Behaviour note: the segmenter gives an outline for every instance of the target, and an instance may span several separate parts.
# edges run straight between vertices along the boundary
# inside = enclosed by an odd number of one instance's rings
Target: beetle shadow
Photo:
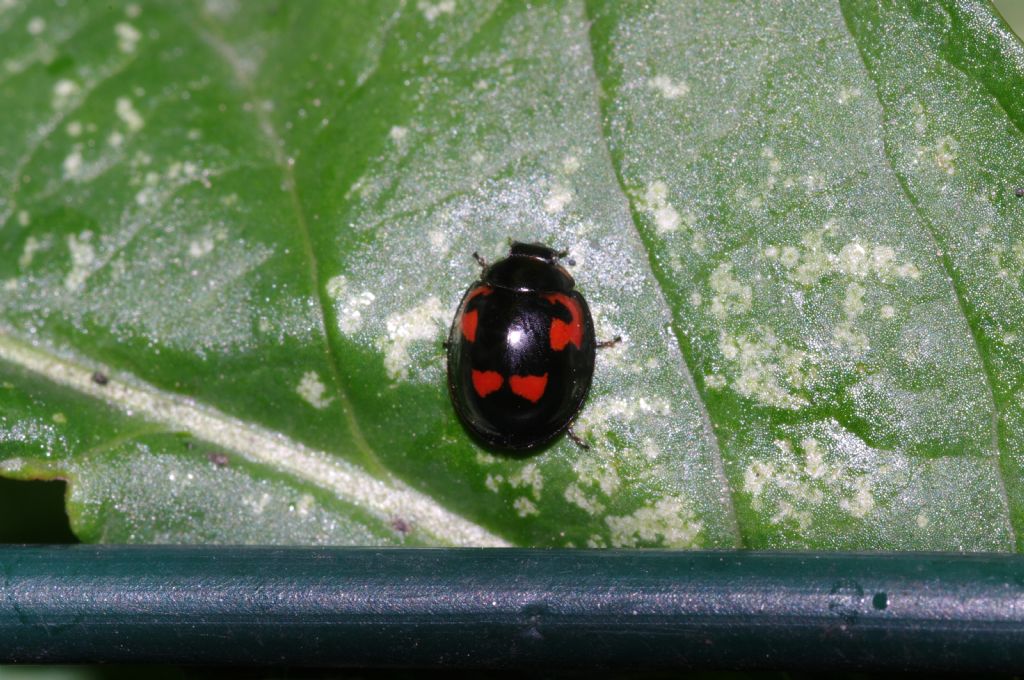
[[[592,447],[580,438],[572,429],[573,423],[569,423],[566,427],[552,435],[551,438],[540,444],[528,447],[511,447],[496,445],[483,439],[463,423],[458,417],[457,419],[461,428],[469,437],[471,441],[487,453],[498,457],[519,460],[535,457],[548,451],[564,439],[568,439],[583,452],[591,451]]]

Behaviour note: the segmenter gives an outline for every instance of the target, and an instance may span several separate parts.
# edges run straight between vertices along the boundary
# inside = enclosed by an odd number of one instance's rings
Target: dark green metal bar
[[[609,667],[822,668],[1017,671],[1024,667],[1024,558],[1010,555],[869,554],[801,554],[728,552],[478,550],[311,548],[70,546],[0,548],[0,660],[11,662],[142,662],[420,667]]]

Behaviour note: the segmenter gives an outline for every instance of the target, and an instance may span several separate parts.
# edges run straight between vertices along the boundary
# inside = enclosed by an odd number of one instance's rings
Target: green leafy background
[[[424,0],[389,2],[20,3],[6,0],[0,8],[0,405],[0,471],[15,479],[66,479],[71,528],[86,541],[1015,550],[1024,526],[1024,299],[1024,170],[1024,48],[987,3],[970,1],[713,3],[515,3]],[[599,356],[592,394],[576,426],[591,450],[563,441],[528,458],[494,455],[470,443],[447,401],[441,345],[458,300],[478,271],[469,253],[501,257],[511,237],[569,249],[578,286],[592,305],[599,336],[625,339]]]

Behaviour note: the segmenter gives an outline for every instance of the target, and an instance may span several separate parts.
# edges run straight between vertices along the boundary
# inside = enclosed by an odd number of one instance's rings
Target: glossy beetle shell
[[[585,400],[593,374],[596,346],[591,315],[584,298],[574,288],[574,281],[558,264],[555,252],[538,244],[514,244],[509,257],[486,268],[480,281],[475,282],[465,294],[451,328],[448,349],[448,381],[452,402],[464,426],[481,442],[493,448],[508,450],[528,450],[549,442],[569,426]]]

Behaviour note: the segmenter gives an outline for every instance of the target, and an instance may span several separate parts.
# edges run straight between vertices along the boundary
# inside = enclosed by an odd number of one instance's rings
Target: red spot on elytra
[[[553,303],[563,305],[569,312],[572,320],[568,323],[560,319],[553,317],[549,334],[551,350],[561,351],[570,343],[574,344],[578,350],[582,345],[583,333],[582,312],[577,301],[569,296],[562,293],[553,293],[545,297]]]
[[[482,398],[499,389],[504,381],[502,377],[497,371],[484,371],[472,370],[472,380],[474,388],[478,395]]]
[[[478,313],[476,309],[471,311],[465,312],[464,311],[461,322],[461,328],[463,336],[470,342],[475,342],[476,333],[478,322]]]
[[[493,293],[493,289],[489,286],[481,286],[473,290],[467,297],[466,302],[467,306],[471,300],[480,295],[489,295]]]
[[[490,295],[494,290],[488,286],[480,286],[471,292],[467,297],[463,307],[464,310],[461,321],[461,328],[463,336],[470,342],[475,342],[475,338],[478,324],[478,310],[466,311],[465,310],[473,299],[480,295]]]
[[[546,373],[539,376],[528,375],[524,376],[511,375],[509,379],[510,387],[513,393],[534,403],[540,400],[545,391],[548,378],[548,374]]]

